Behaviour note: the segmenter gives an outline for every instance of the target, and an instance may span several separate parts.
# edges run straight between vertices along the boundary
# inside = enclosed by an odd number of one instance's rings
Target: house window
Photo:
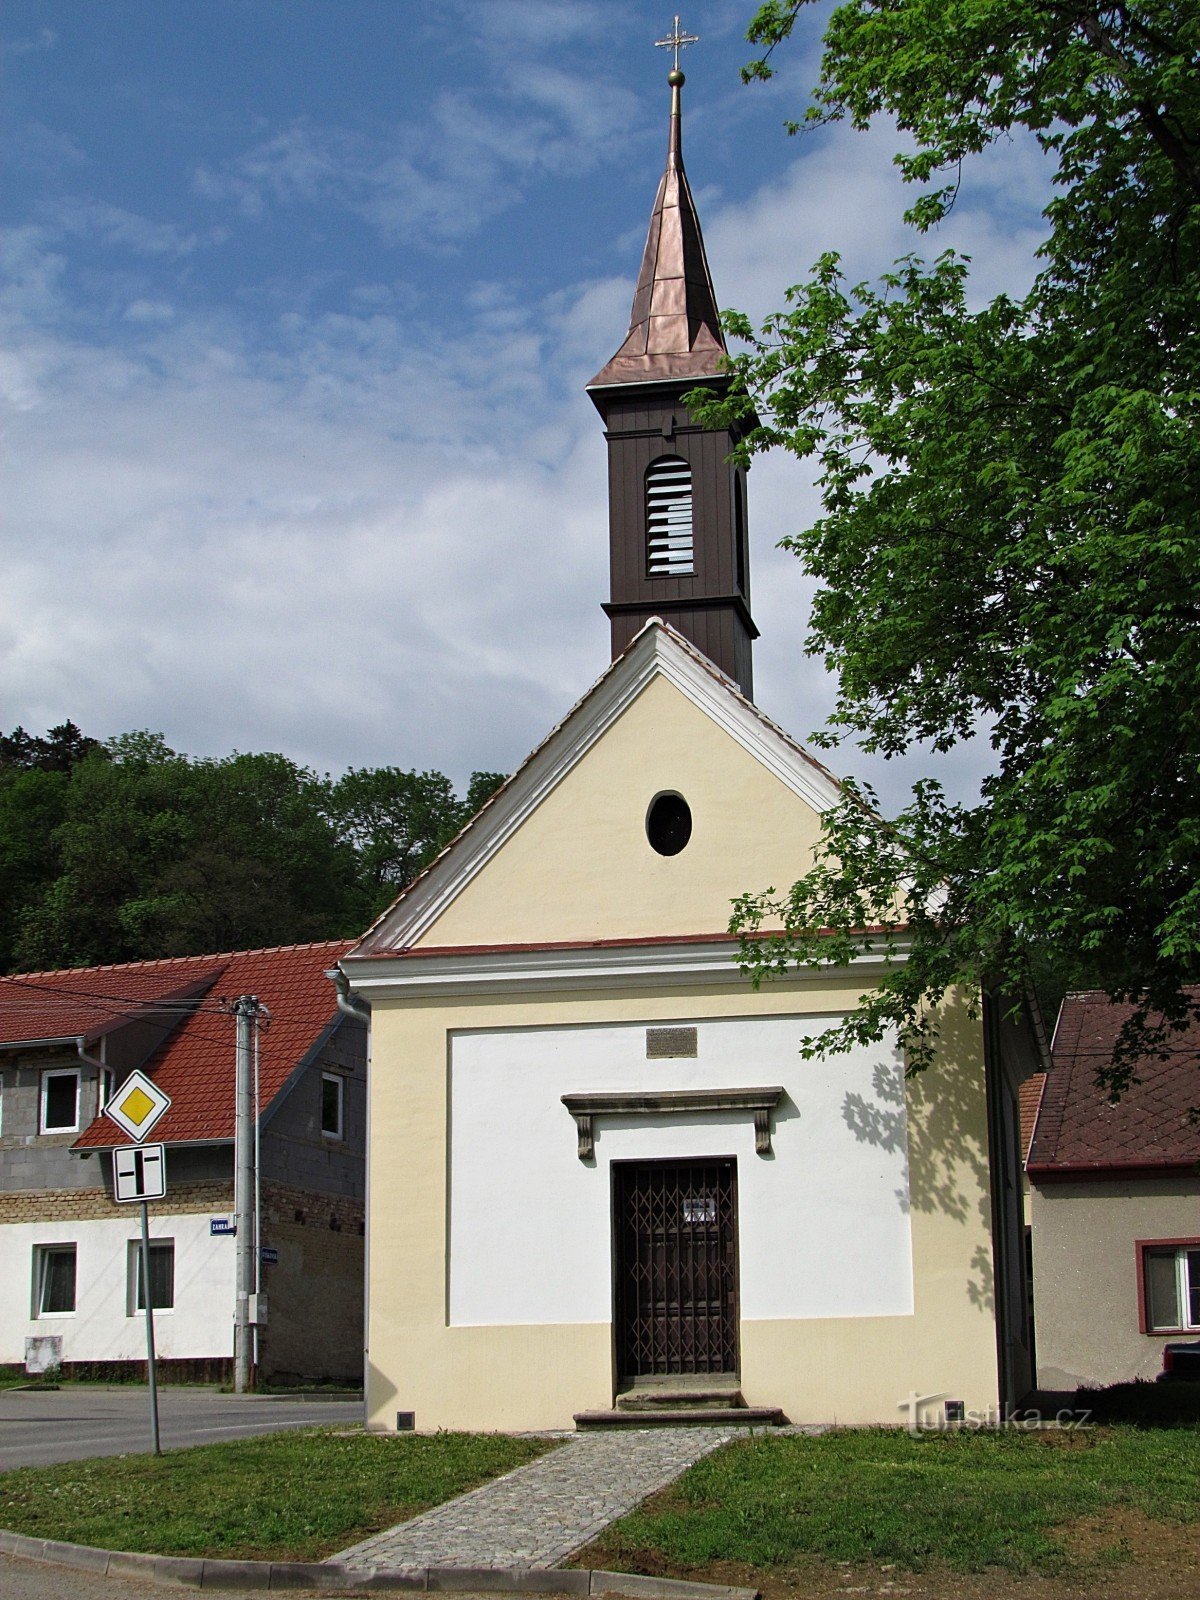
[[[694,560],[691,468],[686,461],[675,457],[664,457],[652,463],[646,474],[647,571],[649,576],[684,576],[694,573]]]
[[[1200,1328],[1200,1240],[1164,1241],[1140,1245],[1144,1330],[1149,1333],[1185,1331]]]
[[[77,1245],[65,1244],[34,1246],[34,1317],[65,1315],[74,1313],[76,1306],[76,1271]]]
[[[42,1073],[40,1132],[44,1134],[79,1131],[79,1094],[80,1074],[78,1068],[46,1071]]]
[[[149,1245],[150,1267],[151,1302],[153,1310],[172,1310],[174,1305],[174,1265],[175,1249],[173,1240],[151,1240]],[[130,1240],[128,1244],[127,1297],[127,1309],[130,1316],[143,1312],[145,1305],[141,1240]]]
[[[113,1095],[115,1088],[115,1069],[106,1067],[101,1069],[99,1079],[98,1104],[98,1113],[103,1112]]]
[[[336,1139],[343,1139],[343,1118],[344,1082],[340,1075],[323,1072],[321,1082],[321,1131],[325,1136]]]

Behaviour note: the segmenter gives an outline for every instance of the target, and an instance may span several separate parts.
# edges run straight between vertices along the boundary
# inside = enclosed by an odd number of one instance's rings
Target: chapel
[[[667,149],[625,338],[587,388],[603,423],[609,462],[611,664],[494,797],[339,963],[344,985],[371,1010],[368,1164],[367,1410],[374,1429],[549,1429],[686,1417],[765,1422],[928,1423],[1011,1406],[1031,1383],[1018,1130],[1018,1083],[1038,1066],[1029,1029],[996,994],[947,996],[935,1066],[912,1077],[894,1041],[808,1060],[801,1047],[878,983],[883,968],[868,939],[852,965],[791,972],[754,990],[727,929],[735,896],[791,882],[809,866],[824,812],[842,796],[838,779],[754,706],[746,472],[730,461],[738,436],[700,424],[684,401],[693,388],[726,386],[724,338],[682,150],[682,72],[671,71]]]

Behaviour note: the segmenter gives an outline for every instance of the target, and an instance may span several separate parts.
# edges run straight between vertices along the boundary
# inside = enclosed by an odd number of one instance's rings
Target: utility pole
[[[234,1162],[235,1170],[236,1288],[234,1340],[235,1392],[240,1394],[248,1391],[251,1375],[253,1334],[250,1316],[250,1299],[256,1288],[255,1185],[255,1139],[252,1068],[252,1031],[259,1013],[259,1002],[256,996],[242,995],[233,1005],[236,1023],[235,1118]]]

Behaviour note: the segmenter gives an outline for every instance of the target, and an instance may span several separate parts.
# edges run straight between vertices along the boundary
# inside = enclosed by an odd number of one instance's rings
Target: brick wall
[[[116,1203],[106,1188],[90,1190],[29,1190],[0,1194],[0,1224],[35,1221],[81,1220],[136,1215],[136,1208]],[[152,1220],[156,1210],[168,1209],[171,1214],[202,1213],[230,1214],[233,1207],[233,1187],[231,1182],[216,1180],[191,1183],[170,1184],[167,1200],[150,1203]]]
[[[263,1287],[268,1297],[269,1323],[259,1336],[259,1368],[266,1380],[275,1382],[335,1380],[361,1383],[363,1374],[364,1205],[360,1198],[341,1195],[320,1195],[287,1185],[264,1183],[262,1195],[262,1243],[279,1251],[278,1265],[263,1267]]]

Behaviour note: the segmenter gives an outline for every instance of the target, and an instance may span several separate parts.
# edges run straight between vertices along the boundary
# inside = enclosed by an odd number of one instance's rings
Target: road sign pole
[[[153,1449],[155,1454],[161,1454],[156,1373],[156,1358],[150,1263],[150,1241],[147,1201],[142,1201],[140,1206],[142,1235],[141,1247],[142,1285],[145,1312],[148,1374]]]

